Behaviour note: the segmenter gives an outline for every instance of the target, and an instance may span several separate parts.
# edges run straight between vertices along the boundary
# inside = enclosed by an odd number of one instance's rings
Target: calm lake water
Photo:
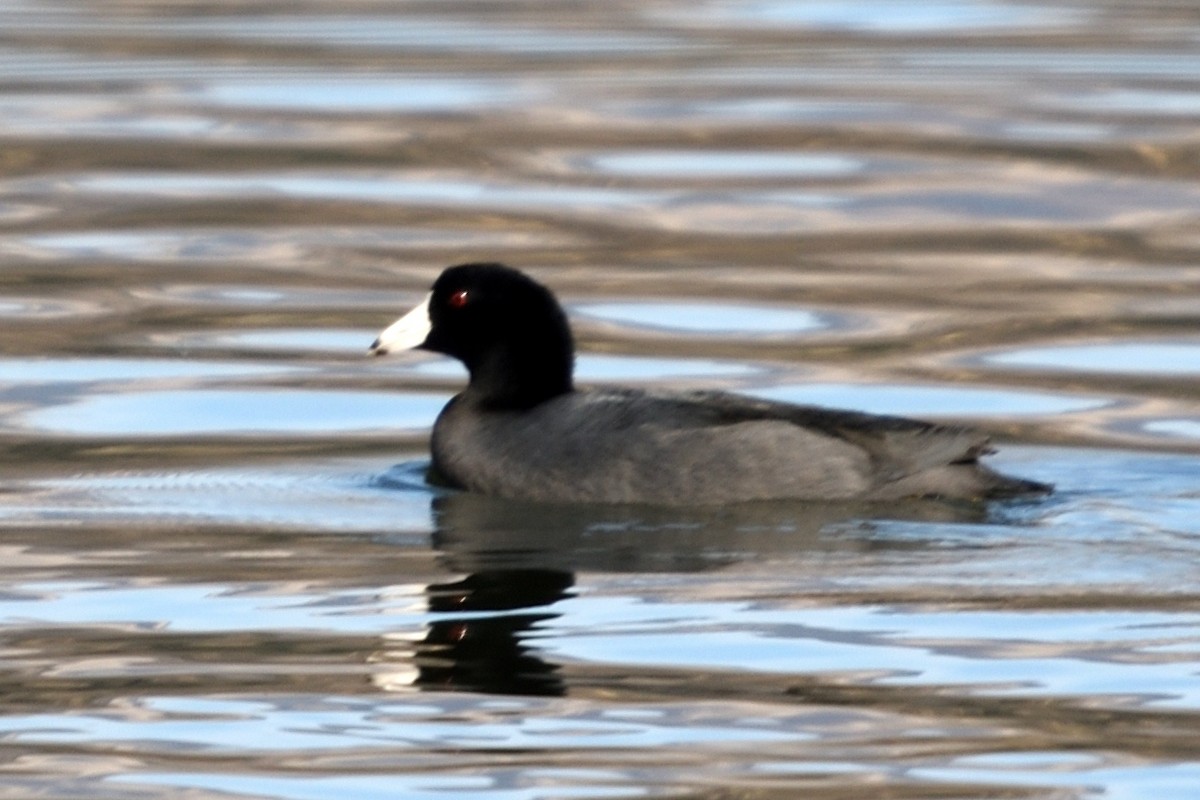
[[[1198,798],[1200,789],[1200,8],[1193,3],[717,0],[587,4],[560,2],[82,3],[18,0],[0,4],[0,653],[0,798],[481,798]],[[864,508],[785,504],[702,510],[531,507],[433,491],[422,480],[432,419],[464,380],[460,366],[431,356],[365,357],[375,333],[418,299],[445,264],[499,259],[528,270],[559,292],[578,327],[581,381],[724,388],[764,397],[971,422],[1002,444],[995,465],[1059,487],[1049,499],[969,509],[917,504]]]

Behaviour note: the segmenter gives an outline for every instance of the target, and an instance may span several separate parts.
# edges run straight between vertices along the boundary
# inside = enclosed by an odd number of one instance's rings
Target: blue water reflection
[[[24,358],[20,359],[0,359],[0,381],[10,384],[59,384],[202,378],[231,378],[243,376],[271,376],[297,371],[303,368],[284,364],[252,364],[224,362],[158,359],[108,358]]]
[[[490,800],[538,800],[547,796],[544,788],[504,789],[497,787],[495,776],[449,776],[387,772],[373,775],[283,777],[279,776],[212,774],[206,773],[149,773],[124,775],[115,783],[144,787],[172,787],[177,789],[215,792],[232,797],[267,797],[282,800],[329,800],[333,798],[354,798],[358,800],[394,800],[399,797],[409,800],[444,800],[448,797],[483,794]],[[588,784],[573,791],[569,787],[555,786],[554,795],[559,797],[602,798],[644,797],[645,791],[640,787],[606,788]]]
[[[519,86],[507,83],[437,78],[405,78],[393,75],[385,78],[346,77],[339,79],[308,77],[296,80],[265,80],[211,81],[205,83],[194,99],[224,106],[329,113],[352,113],[370,111],[419,112],[473,110],[483,107],[502,107],[527,98]]]
[[[1087,112],[1110,112],[1140,117],[1147,115],[1164,115],[1188,118],[1200,116],[1200,95],[1197,91],[1141,88],[1114,90],[1053,98],[1057,107],[1068,107]]]
[[[1200,420],[1194,419],[1164,419],[1148,421],[1142,424],[1141,429],[1153,435],[1195,440],[1200,440]]]
[[[1004,756],[963,756],[942,767],[920,767],[913,770],[913,775],[940,781],[956,782],[963,781],[987,785],[1017,786],[1071,792],[1086,791],[1082,787],[1102,786],[1105,800],[1144,800],[1148,798],[1194,798],[1200,783],[1200,765],[1193,763],[1142,763],[1122,766],[1068,753],[1015,753]]]
[[[283,351],[299,353],[330,353],[363,355],[366,349],[363,342],[371,342],[372,334],[364,329],[324,329],[299,328],[295,329],[260,329],[227,333],[195,334],[182,339],[184,345],[194,347],[232,348],[249,352],[262,351]]]
[[[202,700],[173,711],[174,703],[151,698],[138,704],[141,714],[122,719],[117,715],[66,714],[52,717],[14,715],[0,718],[0,734],[11,741],[77,744],[99,741],[164,743],[214,751],[260,752],[277,750],[316,751],[334,748],[383,748],[454,747],[468,750],[490,748],[513,750],[525,748],[553,749],[590,748],[624,749],[655,745],[698,745],[708,741],[795,742],[813,738],[801,732],[778,730],[752,725],[680,725],[678,719],[608,715],[601,711],[558,709],[541,702],[519,703],[509,710],[479,708],[472,719],[463,719],[423,698],[413,702],[327,697],[308,707],[290,707],[285,701],[277,707],[263,701],[220,700],[208,708]],[[539,715],[526,718],[516,710],[535,712]]]
[[[1164,656],[1152,657],[1142,647],[1177,637],[1181,629],[1200,631],[1200,615],[1181,613],[1090,613],[1073,620],[1051,612],[908,612],[902,609],[857,607],[792,610],[732,603],[645,603],[637,598],[607,597],[595,600],[576,598],[560,605],[566,612],[547,651],[557,657],[667,668],[687,664],[697,668],[806,673],[844,672],[878,684],[950,685],[990,695],[1073,695],[1111,698],[1116,702],[1135,695],[1139,701],[1200,710],[1200,686],[1194,681],[1194,664]],[[1095,641],[1113,648],[1126,641],[1122,657],[1111,660],[1094,650]],[[594,602],[603,625],[575,626],[577,615],[589,617]],[[1143,657],[1133,662],[1127,657],[1135,652]]]
[[[556,243],[565,246],[570,243],[569,237],[540,233],[536,235],[519,230],[463,230],[452,227],[402,226],[385,228],[358,226],[351,227],[310,225],[303,228],[274,228],[270,230],[233,227],[201,230],[158,228],[143,230],[65,231],[49,234],[43,233],[0,239],[0,248],[12,255],[42,259],[120,259],[158,262],[165,261],[197,262],[234,261],[261,258],[269,262],[268,267],[279,268],[285,259],[297,261],[312,251],[322,251],[336,245],[377,248],[406,247],[414,248],[455,249],[467,246],[496,250],[523,246],[535,241],[540,244]],[[294,287],[275,286],[265,290],[281,294],[303,291]],[[170,181],[155,185],[169,194],[175,184]],[[207,185],[217,184],[197,184],[197,190]]]
[[[865,166],[863,159],[841,154],[793,152],[674,150],[649,151],[623,150],[582,156],[576,158],[585,167],[602,173],[655,178],[715,178],[728,177],[751,178],[827,178],[851,176],[864,170]]]
[[[766,368],[752,363],[709,359],[667,358],[583,353],[576,358],[575,375],[580,382],[631,382],[707,378],[714,379],[750,376],[763,373]],[[466,379],[466,370],[459,361],[443,357],[423,358],[419,356],[408,356],[406,360],[395,359],[389,364],[385,361],[385,368],[405,371],[420,375],[451,379]]]
[[[1053,9],[1031,5],[1016,5],[974,0],[963,2],[928,2],[917,5],[891,3],[880,0],[853,0],[849,2],[793,2],[789,0],[755,0],[747,3],[711,2],[700,4],[696,14],[701,20],[732,26],[772,27],[777,26],[798,27],[828,30],[848,30],[898,34],[973,32],[1018,28],[1044,28],[1070,22],[1077,16],[1061,8]]]
[[[799,308],[710,302],[638,301],[632,302],[582,303],[574,305],[573,310],[585,317],[591,317],[639,328],[644,328],[699,335],[717,335],[733,333],[757,335],[810,332],[834,327],[834,316]]]
[[[127,437],[235,434],[243,435],[268,434],[307,435],[360,433],[427,429],[449,397],[444,394],[317,390],[258,389],[249,390],[189,389],[94,395],[67,404],[40,408],[23,415],[23,425],[57,435],[62,434]]]
[[[268,196],[278,194],[298,197],[355,200],[370,202],[422,202],[484,205],[489,207],[526,206],[548,206],[560,210],[578,207],[632,208],[665,203],[675,198],[677,193],[661,190],[640,190],[551,184],[514,184],[451,173],[432,174],[372,173],[287,174],[257,173],[242,176],[231,175],[121,174],[83,176],[76,181],[81,190],[109,193],[188,197]]]
[[[342,460],[315,468],[310,464],[292,462],[199,469],[179,469],[95,471],[66,478],[52,477],[11,484],[0,508],[0,520],[9,525],[42,525],[65,516],[87,514],[94,519],[137,524],[160,520],[246,528],[265,527],[273,530],[389,532],[389,541],[399,545],[425,547],[433,527],[430,504],[433,491],[424,479],[428,462],[424,446],[419,444],[420,458],[402,452],[372,459]],[[407,455],[409,459],[391,467],[394,461]]]
[[[98,174],[79,177],[72,182],[83,192],[149,195],[182,199],[286,196],[311,199],[352,200],[369,203],[446,205],[510,210],[517,208],[562,212],[636,214],[643,224],[652,208],[663,226],[672,228],[696,226],[729,230],[788,230],[805,221],[796,216],[806,210],[822,210],[849,204],[849,199],[833,193],[782,189],[740,194],[737,205],[719,194],[665,189],[641,189],[547,183],[515,183],[470,177],[456,173],[357,173],[259,173],[246,175]]]
[[[409,52],[427,50],[461,50],[519,54],[532,51],[544,54],[567,55],[617,54],[655,48],[684,46],[685,41],[674,37],[613,30],[582,31],[573,28],[505,25],[467,19],[408,16],[403,25],[398,25],[393,17],[353,14],[308,15],[301,13],[289,13],[285,15],[218,17],[186,21],[162,32],[172,36],[209,37],[289,44],[311,43],[326,47]]]
[[[1181,341],[1116,341],[1095,343],[1085,342],[1048,347],[1036,347],[993,353],[982,357],[982,363],[1016,368],[1061,371],[1173,376],[1200,374],[1200,343]]]
[[[1164,52],[1151,48],[1129,47],[1118,52],[1101,48],[1064,50],[1058,48],[1034,51],[1025,48],[980,46],[965,48],[928,49],[911,55],[907,58],[910,67],[950,71],[960,70],[959,80],[968,75],[993,76],[1004,70],[1033,71],[1044,76],[1089,76],[1094,83],[1102,82],[1102,78],[1165,78],[1172,79],[1182,75],[1200,75],[1200,55],[1193,52]],[[1031,101],[1040,106],[1047,105],[1038,102],[1040,95],[1034,94]],[[1102,107],[1097,110],[1101,116],[1108,114]],[[1078,98],[1080,94],[1073,92],[1071,97]],[[1059,103],[1055,102],[1051,106],[1059,109]]]
[[[169,585],[140,585],[131,580],[128,585],[114,584],[57,583],[12,585],[10,593],[0,600],[0,618],[9,626],[113,624],[164,627],[180,632],[276,630],[317,630],[334,626],[345,633],[391,631],[403,626],[419,628],[423,620],[420,587],[391,587],[386,596],[376,592],[301,593],[288,586],[243,587],[195,584]]]

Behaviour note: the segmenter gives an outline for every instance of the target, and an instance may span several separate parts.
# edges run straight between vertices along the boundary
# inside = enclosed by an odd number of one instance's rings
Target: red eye
[[[451,308],[460,309],[467,305],[469,298],[468,290],[458,290],[449,295],[447,302]]]

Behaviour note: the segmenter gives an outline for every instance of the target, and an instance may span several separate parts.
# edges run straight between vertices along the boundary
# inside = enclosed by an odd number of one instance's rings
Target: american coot
[[[573,381],[574,344],[566,315],[550,291],[521,272],[500,264],[474,263],[446,268],[422,303],[381,333],[369,350],[378,356],[400,349],[421,348],[458,358],[469,369],[469,386],[449,402],[436,420],[431,441],[434,476],[450,485],[485,494],[536,501],[675,504],[715,504],[764,499],[883,500],[917,496],[980,499],[1049,491],[1047,485],[998,474],[977,461],[991,450],[985,437],[971,430],[903,418],[763,401],[718,391],[673,392],[624,388],[574,389]]]

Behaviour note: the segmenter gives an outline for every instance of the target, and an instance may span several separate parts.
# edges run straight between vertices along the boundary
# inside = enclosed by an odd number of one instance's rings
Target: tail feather
[[[985,497],[989,499],[1001,499],[1035,495],[1043,495],[1052,493],[1055,487],[1051,484],[1012,476],[1001,473],[982,465],[978,465],[976,470],[990,483]]]
[[[1050,484],[1005,475],[974,461],[960,461],[927,469],[884,484],[872,493],[872,500],[893,500],[908,497],[934,497],[984,500],[1007,499],[1048,494],[1054,489]]]

